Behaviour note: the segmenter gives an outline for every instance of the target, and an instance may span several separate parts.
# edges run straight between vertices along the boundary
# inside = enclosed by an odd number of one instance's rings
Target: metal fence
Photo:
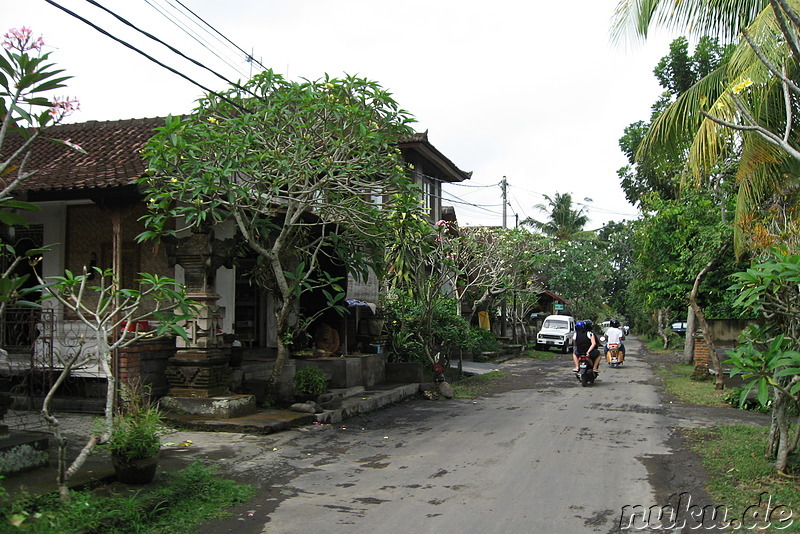
[[[11,394],[13,401],[12,407],[2,420],[11,430],[23,430],[40,431],[47,430],[47,425],[40,413],[44,398],[63,370],[67,361],[80,351],[87,351],[84,328],[76,321],[61,320],[57,311],[49,308],[11,308],[6,310],[5,318],[0,323],[0,340],[3,350],[0,354],[0,390]],[[59,400],[55,409],[69,409],[69,398],[81,399],[80,410],[86,410],[86,399],[97,395],[100,390],[104,391],[105,381],[90,357],[72,371],[69,378],[59,387]]]

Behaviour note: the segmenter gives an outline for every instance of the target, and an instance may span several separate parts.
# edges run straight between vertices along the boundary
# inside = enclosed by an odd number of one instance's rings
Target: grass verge
[[[663,377],[666,390],[681,401],[687,403],[712,406],[729,406],[725,399],[730,391],[724,390],[716,390],[712,381],[699,381],[690,379],[695,369],[693,365],[683,364],[675,364],[665,367],[661,367],[655,372]]]
[[[164,473],[164,481],[134,493],[122,495],[110,493],[102,486],[94,490],[72,491],[70,502],[61,502],[56,494],[32,497],[24,495],[9,496],[0,490],[0,533],[60,534],[77,532],[99,534],[181,534],[196,531],[196,527],[214,519],[226,516],[228,507],[248,501],[255,494],[256,488],[217,477],[214,469],[195,462],[177,473]]]
[[[540,360],[550,360],[559,356],[560,353],[547,350],[541,350],[529,349],[524,352],[521,357]]]
[[[455,398],[460,399],[473,399],[486,394],[490,389],[490,383],[505,376],[505,373],[498,371],[491,371],[491,372],[479,375],[474,375],[464,379],[452,385]]]
[[[768,427],[752,427],[741,425],[717,427],[713,429],[686,429],[690,447],[698,453],[709,475],[707,489],[714,502],[728,511],[728,520],[742,521],[744,513],[749,515],[737,530],[787,532],[800,532],[800,486],[797,478],[787,478],[777,474],[772,463],[765,459],[764,452],[768,431]],[[765,508],[768,503],[772,511],[771,518]],[[759,510],[761,515],[754,518],[752,514]]]

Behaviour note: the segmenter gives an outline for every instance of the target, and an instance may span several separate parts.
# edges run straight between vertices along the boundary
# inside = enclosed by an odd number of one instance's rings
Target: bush
[[[407,362],[416,361],[426,361],[425,350],[432,354],[440,351],[447,354],[460,350],[477,353],[497,350],[497,343],[492,333],[469,325],[465,319],[456,313],[456,303],[454,299],[442,297],[433,302],[430,309],[426,311],[424,305],[407,293],[396,291],[385,305],[386,319],[385,327],[389,344],[389,349],[393,355],[393,361]]]
[[[295,372],[294,380],[295,390],[296,394],[303,395],[319,395],[327,392],[326,380],[324,372],[320,367],[308,366],[300,369]]]

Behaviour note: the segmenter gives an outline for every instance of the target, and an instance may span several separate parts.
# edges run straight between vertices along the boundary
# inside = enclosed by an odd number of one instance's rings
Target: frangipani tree
[[[17,211],[37,211],[38,207],[33,204],[14,199],[12,195],[19,185],[36,171],[26,169],[33,143],[43,135],[48,127],[58,123],[65,117],[78,108],[78,102],[73,99],[47,96],[51,91],[64,87],[64,82],[71,77],[62,75],[63,70],[54,68],[53,63],[48,63],[50,54],[42,52],[44,45],[43,37],[35,37],[30,28],[10,29],[3,37],[2,45],[4,52],[0,57],[0,223],[7,227],[27,224]],[[6,235],[0,241],[0,253],[6,257],[6,263],[0,277],[0,318],[9,303],[24,303],[26,298],[33,292],[25,283],[30,276],[17,274],[19,266],[41,254],[44,250],[17,251]],[[80,148],[66,141],[50,139],[79,150]]]
[[[325,261],[341,262],[357,275],[365,275],[370,267],[379,272],[385,236],[387,210],[383,202],[410,192],[406,171],[395,143],[411,132],[411,118],[378,83],[352,76],[292,82],[269,70],[255,76],[243,86],[203,98],[193,115],[169,118],[145,149],[151,174],[139,181],[147,190],[150,213],[145,219],[149,229],[140,239],[155,238],[231,219],[246,244],[257,254],[262,276],[257,277],[258,283],[274,293],[277,330],[277,359],[269,382],[273,385],[278,381],[294,335],[308,323],[294,321],[301,293],[317,288],[329,288],[327,307],[336,306],[345,297],[338,280],[332,279],[321,266]],[[186,224],[174,231],[170,225],[176,220]]]
[[[112,359],[115,352],[140,340],[179,335],[187,340],[187,335],[180,323],[196,314],[195,303],[187,298],[185,289],[169,278],[141,273],[137,289],[120,288],[119,281],[112,271],[96,268],[91,276],[85,272],[77,276],[67,270],[64,275],[45,280],[39,276],[40,287],[46,289],[45,300],[52,299],[75,315],[90,336],[81,338],[77,349],[61,361],[63,367],[43,401],[42,412],[52,431],[59,448],[57,478],[61,499],[68,499],[68,481],[84,464],[88,456],[99,444],[107,442],[112,434],[112,422],[115,411],[114,401],[117,390],[117,379],[113,371]],[[88,436],[87,441],[76,458],[69,462],[66,457],[67,440],[61,431],[60,421],[51,408],[52,401],[61,386],[75,368],[85,365],[97,366],[107,382],[103,423]],[[141,331],[129,327],[144,319],[155,320],[155,330]]]

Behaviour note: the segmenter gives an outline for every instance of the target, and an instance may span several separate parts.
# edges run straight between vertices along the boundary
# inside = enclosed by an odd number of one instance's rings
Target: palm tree
[[[742,229],[753,223],[756,207],[775,198],[786,203],[786,193],[796,185],[800,152],[793,141],[799,134],[791,115],[800,91],[794,80],[800,70],[800,46],[797,36],[800,20],[795,9],[785,0],[731,0],[716,2],[704,0],[621,0],[617,7],[611,34],[618,39],[631,35],[645,38],[652,27],[682,28],[694,36],[712,35],[737,44],[736,50],[730,58],[680,96],[652,125],[647,137],[640,146],[640,154],[644,155],[656,147],[674,145],[688,131],[694,133],[688,162],[696,184],[702,183],[732,147],[741,152],[737,176],[736,248],[740,253],[746,246]],[[761,220],[760,225],[769,225],[770,221]]]
[[[549,212],[548,219],[545,223],[529,217],[519,223],[538,230],[544,234],[559,240],[565,241],[584,238],[595,234],[583,230],[589,219],[583,208],[573,210],[572,203],[572,196],[568,193],[563,194],[556,193],[554,198],[544,194],[547,204],[538,204],[533,207],[543,212]]]

